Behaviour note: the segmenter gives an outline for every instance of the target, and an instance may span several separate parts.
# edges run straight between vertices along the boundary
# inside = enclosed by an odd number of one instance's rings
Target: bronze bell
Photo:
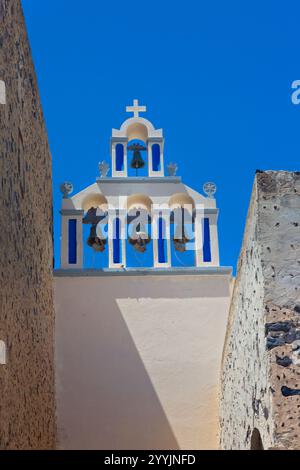
[[[91,207],[84,216],[82,222],[84,224],[88,224],[97,225],[101,218],[97,214],[97,208],[93,207]]]
[[[129,242],[138,252],[143,253],[146,251],[146,246],[151,240],[151,238],[146,229],[145,223],[141,222],[136,225],[135,229],[132,234],[128,237]]]
[[[151,237],[145,232],[144,231],[136,232],[136,233],[134,237],[129,237],[129,243],[139,252],[144,253],[146,250],[146,245],[151,241]]]
[[[186,250],[186,244],[189,240],[190,239],[186,236],[184,227],[184,223],[182,223],[181,227],[177,226],[175,232],[173,239],[174,246],[176,250],[177,251],[181,252],[185,252]]]
[[[104,238],[98,237],[97,234],[96,229],[97,225],[95,224],[94,223],[91,227],[90,234],[87,240],[87,242],[88,246],[92,247],[94,251],[98,252],[102,252],[105,250],[105,246],[107,242],[108,241]]]

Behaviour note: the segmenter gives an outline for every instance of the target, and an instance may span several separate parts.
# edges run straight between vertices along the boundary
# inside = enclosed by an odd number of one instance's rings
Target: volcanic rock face
[[[231,305],[226,342],[224,347],[222,373],[221,413],[221,447],[225,449],[241,449],[254,448],[252,436],[258,434],[265,449],[271,448],[300,449],[300,443],[300,283],[300,174],[281,171],[257,172],[254,185],[243,243],[238,266],[238,272]]]
[[[34,69],[21,6],[19,0],[0,0],[0,174],[1,182],[0,205],[0,339],[3,343],[3,362],[0,366],[0,449],[45,449],[54,447],[55,435],[54,369],[53,338],[54,320],[52,290],[52,213],[51,160]]]

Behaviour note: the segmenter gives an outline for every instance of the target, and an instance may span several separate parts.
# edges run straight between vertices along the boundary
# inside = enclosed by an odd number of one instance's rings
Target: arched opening
[[[128,171],[128,176],[137,176],[142,177],[148,175],[148,152],[147,147],[146,140],[139,139],[135,138],[128,141],[127,151]]]
[[[147,176],[148,172],[148,152],[147,145],[148,135],[149,135],[147,126],[139,122],[134,122],[129,125],[126,131],[127,136],[128,140],[127,150],[128,172],[128,176]]]
[[[99,193],[93,193],[88,195],[83,199],[83,200],[81,204],[83,210],[86,212],[92,207],[101,209],[103,212],[107,211],[108,204],[107,200],[104,195],[103,195]]]
[[[193,198],[186,193],[175,193],[170,197],[169,202],[169,207],[173,210],[177,208],[181,208],[183,207],[187,210],[192,211],[194,208],[195,204]]]
[[[174,193],[169,200],[169,206],[171,210],[171,254],[172,266],[178,267],[181,266],[195,266],[194,226],[193,211],[195,204],[193,198],[186,193]]]
[[[127,230],[128,236],[126,242],[126,263],[128,267],[153,267],[153,242],[151,232],[151,215],[152,201],[146,194],[134,194],[127,197]]]
[[[192,211],[190,211],[182,207],[174,209],[171,213],[171,224],[170,228],[171,244],[171,260],[172,266],[177,267],[183,266],[186,267],[190,267],[195,265],[195,261],[194,224]]]
[[[260,433],[257,428],[254,428],[251,438],[251,445],[250,450],[264,450],[264,449]]]
[[[136,122],[128,126],[127,130],[126,134],[127,132],[128,141],[135,140],[140,140],[144,142],[146,142],[148,138],[148,130],[146,126],[146,125]]]
[[[144,194],[140,193],[136,193],[127,197],[127,212],[128,212],[132,211],[130,210],[143,209],[147,210],[149,214],[151,213],[152,203],[152,201],[150,197]]]
[[[84,246],[83,247],[83,266],[86,268],[102,268],[108,266],[108,248],[107,239],[108,231],[107,216],[108,202],[104,195],[97,193],[92,193],[85,197],[82,202],[82,207],[85,212],[82,222]]]
[[[158,172],[162,169],[161,152],[161,145],[152,138],[156,138],[159,142],[162,141],[162,130],[155,130],[152,124],[148,120],[138,117],[127,119],[121,126],[120,131],[116,131],[114,134],[115,138],[119,135],[127,138],[128,145],[127,150],[127,176],[148,176],[149,171]],[[140,154],[136,153],[134,161],[135,165],[133,165],[133,155],[129,152],[134,152],[133,146],[139,144],[141,148]],[[151,148],[152,160],[151,166],[149,169],[149,162],[147,156],[148,148]],[[149,139],[152,139],[152,146],[149,142]]]

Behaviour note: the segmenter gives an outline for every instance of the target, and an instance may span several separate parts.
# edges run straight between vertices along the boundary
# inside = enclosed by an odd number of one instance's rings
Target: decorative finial
[[[216,193],[217,189],[217,187],[215,183],[211,182],[208,182],[203,185],[203,190],[205,194],[206,194],[208,198],[214,198],[214,194]]]
[[[139,117],[139,112],[146,112],[147,109],[146,106],[139,106],[139,103],[137,99],[134,99],[133,102],[133,106],[127,106],[126,108],[126,112],[132,112],[134,113],[134,117]]]
[[[102,178],[107,176],[108,172],[110,168],[107,162],[106,161],[102,161],[100,162],[99,162],[98,166],[100,173],[100,175]]]
[[[63,198],[66,199],[70,196],[69,195],[73,192],[73,184],[70,182],[64,181],[60,186],[60,190],[63,195]]]
[[[177,170],[178,168],[177,163],[174,163],[170,162],[167,166],[167,170],[168,176],[176,176]]]

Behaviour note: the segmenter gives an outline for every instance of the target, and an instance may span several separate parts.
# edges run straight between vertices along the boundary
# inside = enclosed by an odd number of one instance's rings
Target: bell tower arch
[[[148,155],[148,177],[164,177],[164,141],[162,129],[155,129],[151,122],[144,118],[140,117],[139,112],[146,112],[146,106],[139,106],[138,100],[134,100],[133,106],[126,106],[126,112],[133,112],[134,116],[124,121],[119,130],[114,128],[112,132],[111,143],[112,177],[128,177],[128,143],[135,140],[142,141],[146,148]]]

